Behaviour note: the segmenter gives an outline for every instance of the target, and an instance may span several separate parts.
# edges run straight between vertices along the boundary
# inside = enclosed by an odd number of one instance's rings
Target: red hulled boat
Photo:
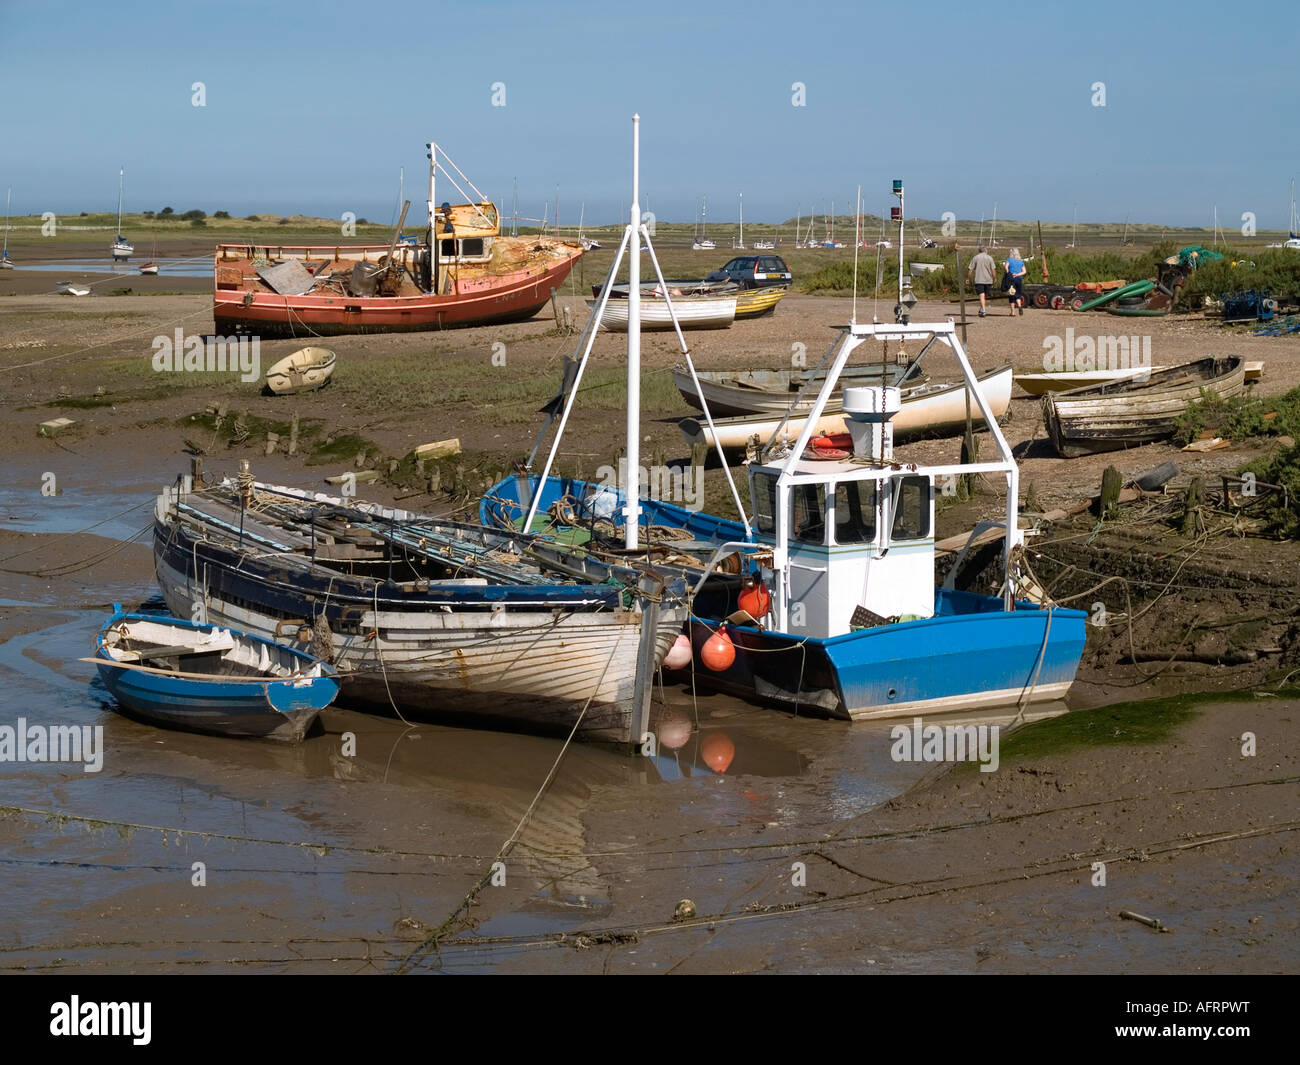
[[[214,267],[214,318],[217,333],[245,332],[268,337],[429,330],[526,319],[536,313],[560,287],[583,252],[582,243],[547,237],[510,237],[501,235],[498,210],[430,143],[429,229],[423,242],[400,239],[401,222],[391,244],[342,246],[217,245]],[[436,176],[440,169],[468,202],[435,206]],[[477,198],[465,194],[451,171],[462,178]]]

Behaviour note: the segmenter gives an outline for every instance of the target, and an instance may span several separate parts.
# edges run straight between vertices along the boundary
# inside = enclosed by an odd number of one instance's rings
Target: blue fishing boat
[[[334,669],[308,654],[250,634],[163,616],[126,612],[116,603],[113,615],[97,633],[93,659],[102,680],[123,713],[155,725],[229,737],[259,737],[291,742],[300,742],[322,710],[334,700],[340,688]]]
[[[795,710],[854,720],[1001,709],[1021,715],[1032,705],[1061,700],[1073,682],[1085,643],[1087,614],[1047,602],[1023,565],[1024,532],[1018,523],[1019,470],[988,400],[980,389],[954,322],[909,323],[913,297],[899,261],[899,298],[894,323],[849,323],[828,350],[820,391],[793,444],[782,426],[750,449],[748,471],[752,512],[736,523],[617,490],[638,480],[611,487],[549,477],[550,459],[538,480],[525,472],[494,485],[480,510],[485,523],[521,525],[548,536],[586,526],[590,542],[604,527],[606,545],[621,534],[634,543],[642,530],[672,526],[652,542],[672,552],[675,567],[694,556],[696,573],[689,629],[696,680]],[[916,362],[945,350],[954,357],[975,427],[983,423],[993,444],[994,460],[921,465],[894,457],[892,420],[900,408],[900,390],[887,384],[843,388],[840,396],[851,438],[851,452],[814,438],[816,426],[859,347],[877,361],[881,351],[921,344]],[[943,583],[936,588],[935,498],[961,476],[1002,477],[1006,488],[1004,520],[978,524]],[[993,595],[955,587],[959,565],[980,532],[1002,529],[1001,588]],[[725,558],[744,567],[748,581],[720,586],[717,569]],[[577,390],[561,388],[565,421]],[[566,373],[566,383],[580,381],[590,344],[576,373]]]

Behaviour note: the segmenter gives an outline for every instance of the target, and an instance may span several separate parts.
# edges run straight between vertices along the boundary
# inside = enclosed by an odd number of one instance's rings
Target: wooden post
[[[1183,512],[1180,525],[1180,532],[1185,535],[1190,535],[1202,531],[1202,523],[1201,508],[1205,497],[1203,480],[1199,477],[1194,477],[1183,494]]]
[[[297,450],[299,429],[299,414],[295,411],[292,415],[291,419],[290,434],[287,453],[291,456],[296,454]]]
[[[1122,476],[1116,468],[1112,466],[1105,469],[1102,479],[1099,498],[1099,517],[1106,519],[1111,517],[1118,504],[1119,495],[1122,488]]]
[[[964,349],[967,343],[967,319],[965,298],[964,277],[959,249],[954,248],[955,262],[958,280],[961,315],[959,323],[961,328],[962,344]],[[969,393],[967,401],[969,411]]]

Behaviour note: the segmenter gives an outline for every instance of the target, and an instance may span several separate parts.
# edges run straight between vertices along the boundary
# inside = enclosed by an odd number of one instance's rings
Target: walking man
[[[994,260],[987,252],[984,245],[980,245],[976,256],[972,258],[968,270],[973,273],[973,279],[980,303],[979,317],[984,318],[986,314],[986,300],[993,283],[996,269]]]

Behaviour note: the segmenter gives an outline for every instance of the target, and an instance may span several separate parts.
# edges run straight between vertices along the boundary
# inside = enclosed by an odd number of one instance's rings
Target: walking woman
[[[1004,264],[1006,276],[1002,285],[1007,292],[1010,306],[1010,313],[1013,317],[1018,312],[1023,316],[1024,304],[1024,280],[1027,275],[1027,268],[1022,258],[1019,248],[1013,248]]]

